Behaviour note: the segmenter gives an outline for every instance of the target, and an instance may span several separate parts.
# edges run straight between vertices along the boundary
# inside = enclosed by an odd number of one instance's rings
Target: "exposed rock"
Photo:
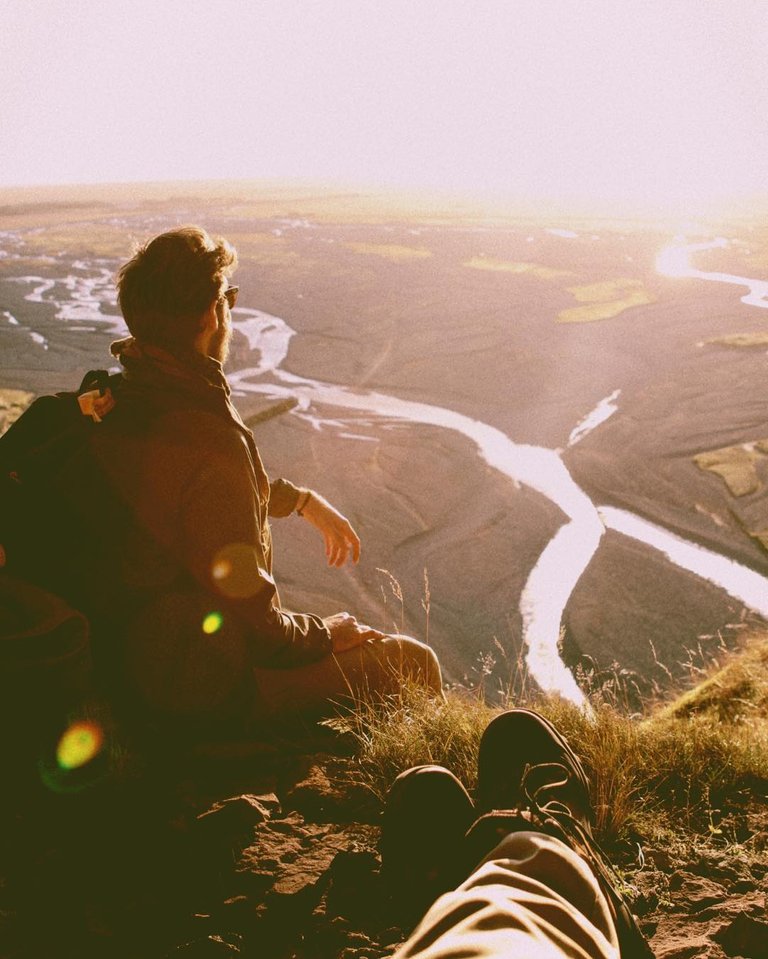
[[[383,942],[380,935],[373,937],[355,928],[343,919],[335,918],[312,931],[312,946],[301,954],[310,957],[330,956],[348,959],[379,959],[379,957],[390,956],[394,950],[394,945]],[[401,942],[402,935],[398,933],[395,943]]]
[[[222,838],[228,835],[236,835],[280,813],[280,804],[275,793],[256,796],[247,794],[229,798],[215,803],[208,809],[197,817],[198,830]]]
[[[299,811],[308,821],[321,822],[347,822],[352,821],[377,824],[381,808],[370,791],[363,786],[350,781],[349,764],[335,756],[318,756],[304,776],[285,792],[285,807]]]
[[[338,813],[339,807],[344,806],[344,792],[342,787],[338,784],[331,782],[325,768],[321,765],[315,764],[310,769],[306,776],[286,793],[286,802],[289,807],[299,812],[306,818],[315,821],[328,821],[330,813]]]
[[[704,877],[710,877],[714,876],[725,883],[731,883],[746,879],[751,881],[752,878],[747,864],[731,857],[710,855],[701,857],[698,861],[689,867],[691,872]]]
[[[351,770],[326,747],[314,755],[303,746],[294,754],[281,747],[275,769],[237,767],[235,781],[220,774],[183,783],[178,777],[167,797],[151,784],[144,792],[140,814],[134,793],[119,804],[106,805],[104,795],[84,803],[77,818],[70,812],[43,834],[37,815],[35,831],[27,832],[22,861],[29,859],[28,844],[45,839],[34,862],[29,861],[29,889],[58,905],[55,919],[45,924],[13,914],[13,896],[3,895],[0,909],[11,908],[7,930],[17,944],[8,955],[14,959],[64,959],[56,950],[64,928],[69,942],[103,946],[99,954],[108,955],[127,937],[148,955],[197,959],[242,955],[279,959],[386,959],[406,937],[383,893],[377,852],[378,826],[359,822],[358,799],[345,789]],[[646,847],[625,871],[634,909],[658,959],[754,959],[768,956],[765,898],[768,891],[768,860],[755,848],[704,846],[684,860],[678,848]],[[749,823],[751,837],[765,834],[768,814],[756,806]],[[260,793],[267,773],[276,777],[277,793]],[[229,793],[244,774],[252,791]],[[223,779],[229,796],[212,802]],[[77,860],[78,879],[64,884]],[[375,809],[369,801],[364,813],[375,823]]]
[[[637,917],[645,917],[658,907],[660,899],[668,889],[668,876],[660,870],[655,868],[645,868],[633,877],[633,885],[635,892],[633,897],[632,910]]]
[[[768,933],[768,924],[765,917],[765,896],[754,888],[743,896],[731,894],[713,901],[720,884],[687,873],[679,873],[680,878],[671,877],[670,886],[677,886],[677,891],[673,893],[673,913],[660,915],[657,926],[649,940],[658,959],[725,959],[728,955],[745,959],[764,959],[768,954],[765,937]],[[746,948],[758,948],[755,952],[742,951]],[[708,902],[708,906],[702,907],[702,902]]]
[[[661,870],[671,870],[673,863],[673,858],[672,854],[668,849],[648,847],[644,851],[645,862],[650,866],[654,866]]]
[[[256,876],[271,879],[271,891],[278,895],[292,896],[317,883],[328,871],[337,854],[360,848],[372,848],[375,844],[375,838],[371,827],[363,825],[323,825],[307,823],[299,813],[295,812],[283,819],[264,823],[257,827],[254,843],[243,850],[235,868],[240,879]]]
[[[682,923],[675,929],[674,934],[670,933],[652,938],[651,945],[656,959],[724,959],[724,954],[719,946],[710,942],[706,935],[692,935]]]
[[[346,948],[371,942],[361,929],[364,910],[359,896],[352,895],[342,906],[340,899],[356,881],[356,892],[364,892],[379,864],[371,850],[375,848],[376,832],[371,826],[309,823],[295,810],[283,818],[266,821],[256,827],[253,840],[241,853],[235,865],[234,883],[240,895],[230,897],[229,915],[239,915],[240,928],[247,934],[248,947],[254,954],[265,955],[291,950],[304,938],[312,947],[310,955],[338,955]],[[316,952],[318,930],[325,930],[337,911],[353,913],[357,923],[342,932],[337,924],[328,934],[334,941],[333,952]],[[332,908],[328,909],[324,896],[330,893]]]
[[[280,810],[279,802],[274,794],[259,795],[244,794],[216,802],[192,821],[189,839],[190,850],[193,856],[192,867],[198,878],[198,885],[212,895],[214,888],[227,888],[233,864],[242,850],[253,841],[255,828]]]
[[[722,885],[709,879],[686,872],[681,871],[674,874],[669,880],[669,889],[686,902],[691,913],[697,913],[708,906],[725,901],[729,896]]]
[[[747,959],[764,959],[768,954],[768,922],[763,918],[758,918],[745,912],[740,912],[733,920],[716,933],[714,937],[722,946],[727,956],[732,957],[738,956]]]
[[[342,851],[334,858],[330,872],[330,883],[326,897],[326,915],[331,916],[338,916],[346,918],[364,928],[385,924],[384,897],[380,888],[379,867],[379,860],[372,852],[362,851],[354,852]]]

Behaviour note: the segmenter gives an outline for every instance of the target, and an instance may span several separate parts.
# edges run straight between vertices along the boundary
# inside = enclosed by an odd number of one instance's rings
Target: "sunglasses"
[[[227,300],[230,310],[234,308],[237,301],[239,290],[239,286],[230,286],[223,292],[222,297]]]

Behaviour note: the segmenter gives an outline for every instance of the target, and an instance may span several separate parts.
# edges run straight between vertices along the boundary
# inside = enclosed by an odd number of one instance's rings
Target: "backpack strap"
[[[122,379],[122,374],[110,374],[104,370],[94,370],[85,374],[77,394],[77,401],[83,415],[90,416],[94,422],[99,423],[115,406],[113,388],[117,389],[119,383]]]
[[[116,386],[122,379],[122,373],[117,373],[111,374],[106,370],[90,370],[85,374],[77,391],[77,395],[81,395],[86,392],[97,390],[102,396],[108,390],[114,392]]]

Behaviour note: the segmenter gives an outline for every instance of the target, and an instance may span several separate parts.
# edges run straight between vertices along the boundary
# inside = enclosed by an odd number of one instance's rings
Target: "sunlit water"
[[[113,270],[107,267],[78,261],[72,265],[87,275],[68,274],[60,278],[48,279],[33,275],[10,278],[15,282],[30,285],[33,289],[23,298],[32,303],[51,303],[56,307],[55,318],[69,323],[81,324],[78,328],[84,331],[100,329],[122,335],[127,331],[122,316],[103,312],[102,303],[116,304]]]
[[[520,604],[529,669],[542,688],[558,690],[570,699],[581,703],[583,697],[570,672],[563,664],[557,652],[560,622],[566,602],[599,543],[603,527],[597,512],[589,499],[572,480],[557,452],[548,449],[516,443],[497,428],[442,407],[405,400],[376,392],[362,392],[297,376],[281,369],[293,331],[278,318],[252,314],[246,322],[251,345],[262,353],[259,366],[229,375],[233,389],[299,398],[298,416],[313,410],[312,420],[324,422],[316,407],[344,408],[397,420],[452,429],[473,441],[485,462],[517,484],[522,483],[541,493],[560,508],[569,520],[548,545],[525,586]],[[283,388],[279,390],[262,379],[268,369]],[[269,347],[260,335],[259,324],[263,328]]]
[[[617,389],[607,397],[600,401],[590,413],[582,419],[570,433],[567,444],[569,448],[575,445],[614,414],[618,409],[617,401],[622,390]]]
[[[697,575],[722,588],[749,608],[768,619],[768,579],[733,560],[715,552],[693,544],[659,526],[626,511],[610,507],[600,507],[599,512],[606,527],[645,543],[662,552],[672,563]]]
[[[740,298],[742,303],[759,308],[768,309],[768,281],[748,278],[720,272],[708,272],[699,270],[692,266],[690,260],[691,254],[711,249],[725,248],[730,244],[727,239],[720,237],[708,242],[685,244],[683,237],[677,237],[675,244],[662,251],[657,259],[657,269],[661,274],[672,277],[680,277],[745,286],[750,291]]]

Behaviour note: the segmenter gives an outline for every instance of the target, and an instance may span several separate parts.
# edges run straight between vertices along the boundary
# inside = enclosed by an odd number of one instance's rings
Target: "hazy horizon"
[[[0,47],[0,80],[6,95],[0,104],[0,188],[35,189],[49,185],[264,180],[321,183],[337,188],[459,197],[510,206],[696,216],[746,208],[767,196],[763,159],[768,155],[768,90],[762,79],[762,53],[768,41],[768,11],[759,0],[735,0],[725,8],[686,0],[648,0],[644,2],[491,0],[481,8],[456,0],[434,5],[392,0],[377,9],[347,0],[222,1],[218,3],[138,0],[127,14],[91,0],[82,0],[75,18],[65,0],[43,0],[33,7],[16,1],[6,8]]]
[[[331,182],[309,178],[262,178],[126,180],[120,181],[0,184],[0,204],[51,204],[55,205],[124,204],[126,200],[166,202],[188,198],[209,204],[213,202],[284,202],[306,203],[314,199],[331,206],[337,199],[347,199],[372,215],[449,215],[453,218],[500,220],[517,218],[548,221],[591,221],[612,220],[652,224],[666,230],[688,233],[703,229],[703,225],[747,220],[768,214],[768,193],[726,201],[692,212],[682,205],[659,204],[655,206],[623,200],[560,201],[549,198],[522,198],[471,190],[421,189],[362,182]]]

